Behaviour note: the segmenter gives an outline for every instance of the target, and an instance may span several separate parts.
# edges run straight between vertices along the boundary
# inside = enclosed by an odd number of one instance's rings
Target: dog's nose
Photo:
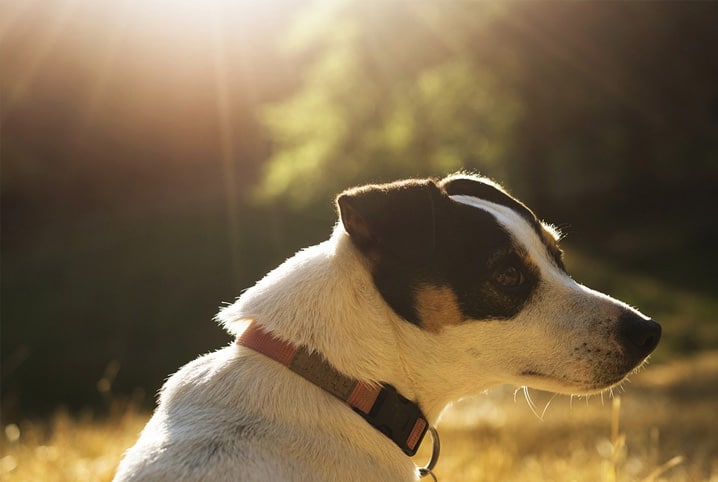
[[[647,356],[656,348],[661,336],[661,325],[652,320],[643,318],[635,314],[631,313],[623,316],[619,322],[618,333],[626,354],[630,358],[636,361],[641,360]]]

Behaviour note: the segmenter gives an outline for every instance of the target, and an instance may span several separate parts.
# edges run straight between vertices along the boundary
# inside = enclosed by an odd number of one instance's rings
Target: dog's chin
[[[562,392],[565,394],[582,396],[586,395],[590,395],[599,394],[612,390],[612,389],[621,386],[628,378],[627,374],[616,381],[612,383],[604,384],[596,384],[592,386],[586,386],[580,387]]]
[[[574,380],[546,375],[537,372],[525,373],[522,374],[522,384],[531,388],[567,395],[578,395],[580,396],[598,394],[612,389],[619,386],[627,380],[627,379],[632,372],[624,373],[611,378],[604,377],[600,380]]]
[[[648,363],[648,356],[637,365],[613,372],[602,371],[595,373],[592,378],[585,380],[571,377],[565,374],[554,375],[545,373],[534,369],[524,370],[520,375],[520,384],[532,388],[567,395],[590,395],[603,393],[621,385],[627,380],[629,376],[638,372]]]

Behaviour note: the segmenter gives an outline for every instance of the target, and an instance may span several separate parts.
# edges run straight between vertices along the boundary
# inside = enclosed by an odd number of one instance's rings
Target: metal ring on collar
[[[439,482],[436,476],[433,472],[433,470],[438,460],[440,453],[440,443],[439,436],[437,431],[434,427],[430,427],[428,431],[431,435],[432,441],[432,454],[430,460],[425,467],[419,469],[419,474],[422,478],[430,475],[435,482]]]

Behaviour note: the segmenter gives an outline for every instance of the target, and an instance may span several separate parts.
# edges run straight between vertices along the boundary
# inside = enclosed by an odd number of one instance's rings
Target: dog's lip
[[[592,380],[588,381],[571,380],[561,377],[549,375],[543,372],[533,369],[526,369],[519,374],[524,377],[528,377],[536,379],[542,379],[557,382],[564,387],[566,391],[561,390],[562,393],[568,393],[576,395],[585,395],[603,392],[619,385],[624,382],[631,372],[620,375],[611,380],[599,381]],[[552,391],[556,391],[554,388]]]

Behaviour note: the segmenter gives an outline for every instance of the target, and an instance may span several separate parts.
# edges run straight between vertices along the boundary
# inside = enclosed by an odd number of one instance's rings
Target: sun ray
[[[15,104],[24,98],[31,89],[36,77],[37,71],[52,52],[58,41],[61,35],[65,32],[67,24],[77,7],[78,0],[65,0],[60,5],[57,12],[52,19],[50,26],[44,33],[38,43],[37,47],[32,51],[25,71],[20,74],[19,78],[15,83],[15,88],[10,91],[6,101],[5,114],[12,111]]]
[[[8,2],[0,3],[0,45],[2,47],[3,39],[18,22],[18,21],[25,13],[37,1],[27,0],[28,1]]]
[[[240,269],[237,248],[239,238],[238,205],[236,182],[236,152],[233,135],[233,124],[231,110],[231,98],[228,83],[228,65],[225,47],[226,40],[219,10],[216,6],[213,10],[213,28],[211,29],[213,58],[216,95],[216,104],[220,142],[220,159],[222,166],[226,212],[226,220],[228,233],[230,266],[233,285],[237,288]]]
[[[105,39],[105,48],[95,70],[95,78],[90,90],[88,102],[81,122],[80,133],[85,132],[88,127],[94,122],[99,112],[103,107],[106,95],[108,84],[111,78],[112,69],[117,56],[118,49],[126,35],[127,30],[130,17],[127,15],[115,15],[109,22]]]

